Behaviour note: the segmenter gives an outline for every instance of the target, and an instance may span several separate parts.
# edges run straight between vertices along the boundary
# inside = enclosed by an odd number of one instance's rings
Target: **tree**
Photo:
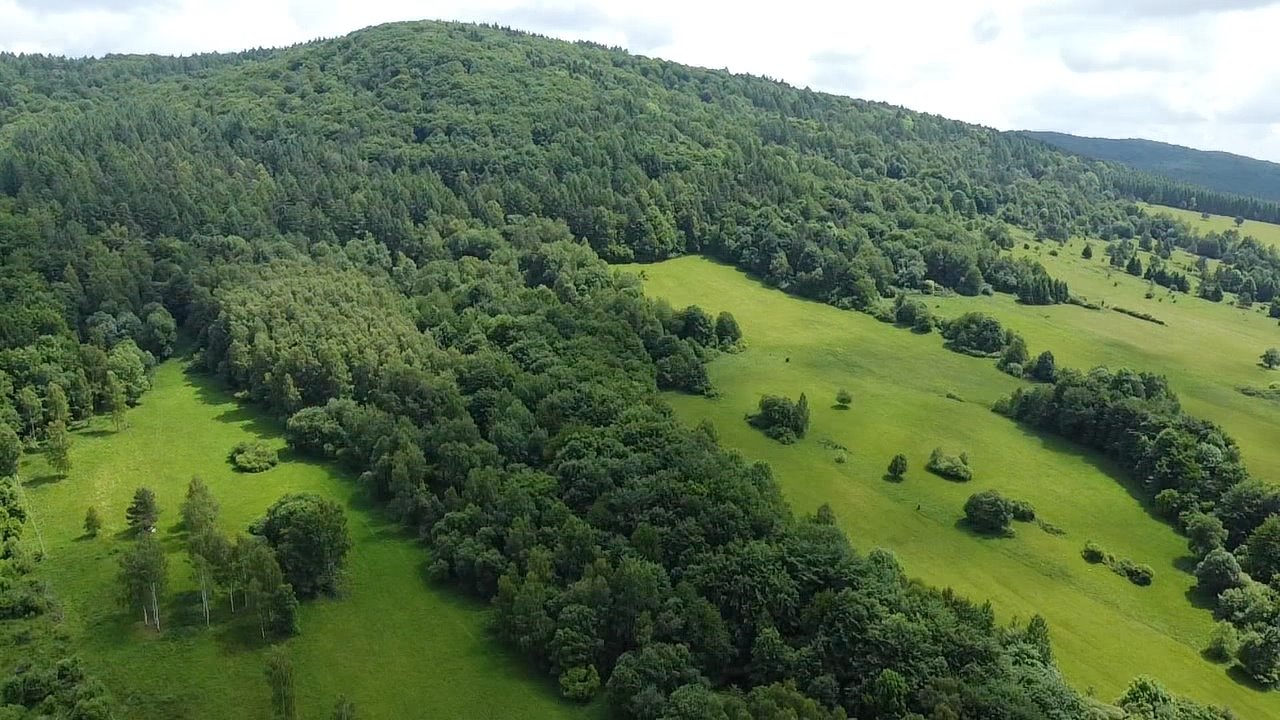
[[[1181,520],[1188,539],[1188,546],[1194,556],[1202,558],[1212,550],[1223,547],[1228,537],[1227,531],[1219,518],[1211,514],[1200,512],[1189,512]]]
[[[48,423],[62,422],[65,426],[71,419],[69,404],[65,390],[56,383],[51,383],[46,390],[45,404],[45,418]]]
[[[899,453],[893,457],[888,467],[888,475],[896,480],[901,480],[904,476],[908,469],[908,460],[904,454]]]
[[[1238,215],[1233,218],[1234,224],[1238,227],[1242,226],[1246,219],[1242,216]]]
[[[1033,379],[1042,382],[1051,383],[1055,381],[1057,376],[1056,362],[1053,353],[1047,350],[1039,355],[1030,370],[1030,374]]]
[[[1274,319],[1276,318],[1280,318],[1280,297],[1272,298],[1269,308],[1269,317]]]
[[[1008,532],[1013,518],[1013,514],[1009,504],[999,493],[993,490],[988,490],[971,495],[964,505],[965,518],[972,528],[980,532],[992,534],[1004,534]]]
[[[7,424],[0,422],[0,477],[12,477],[18,474],[22,448],[22,443],[16,432]]]
[[[1239,635],[1237,629],[1230,621],[1219,621],[1215,627],[1205,651],[1207,657],[1220,662],[1227,662],[1236,656],[1239,646]]]
[[[71,469],[70,449],[71,445],[71,438],[64,422],[56,421],[49,424],[46,433],[44,452],[50,467],[56,472],[65,476]]]
[[[835,398],[836,404],[842,408],[847,408],[852,400],[852,396],[847,389],[842,388],[837,391]]]
[[[1246,632],[1240,639],[1240,643],[1237,653],[1237,660],[1240,666],[1253,680],[1266,687],[1274,687],[1280,683],[1280,627],[1270,624],[1257,631]]]
[[[265,675],[270,689],[274,720],[297,720],[294,672],[291,661],[283,649],[274,646],[268,653]]]
[[[1280,366],[1280,349],[1274,348],[1269,348],[1261,355],[1261,364],[1268,369],[1274,369]]]
[[[102,523],[100,516],[95,506],[91,506],[87,509],[83,523],[83,528],[86,536],[91,537],[96,537],[101,529]]]
[[[281,498],[251,528],[252,533],[264,538],[274,550],[286,580],[302,597],[314,597],[320,594],[335,592],[345,558],[352,545],[348,532],[345,514],[339,505],[333,501],[313,494],[290,494]]]
[[[1280,574],[1280,514],[1273,514],[1268,517],[1249,535],[1247,543],[1247,561],[1249,573],[1257,580],[1267,583]]]
[[[149,533],[154,530],[160,512],[154,492],[148,488],[142,487],[136,489],[131,504],[127,507],[125,515],[129,527],[136,532],[144,532]]]
[[[1195,568],[1198,589],[1211,596],[1216,597],[1223,591],[1230,588],[1239,587],[1244,583],[1244,577],[1239,564],[1234,555],[1220,547],[1211,550]]]
[[[188,486],[185,498],[180,508],[180,512],[183,526],[189,533],[194,534],[213,528],[216,524],[219,512],[219,505],[206,484],[198,477],[193,477]]]
[[[109,413],[116,431],[119,432],[127,426],[127,413],[128,405],[125,388],[114,373],[108,372],[107,387],[105,397],[105,408]]]
[[[29,440],[35,440],[43,419],[43,402],[33,387],[27,386],[18,393],[15,399],[15,405],[25,427],[25,438]]]
[[[145,624],[160,630],[159,599],[164,595],[167,579],[167,558],[158,541],[151,534],[143,535],[121,558],[119,577],[122,600],[127,607],[141,607]]]
[[[1094,258],[1094,252],[1091,244],[1086,243],[1081,254],[1081,258],[1088,260]]]
[[[717,317],[715,325],[715,334],[718,344],[722,347],[732,347],[741,341],[742,335],[741,329],[733,315],[726,311],[722,311]]]
[[[1136,253],[1129,258],[1129,259],[1125,267],[1126,272],[1132,276],[1141,277],[1143,270],[1142,264]]]

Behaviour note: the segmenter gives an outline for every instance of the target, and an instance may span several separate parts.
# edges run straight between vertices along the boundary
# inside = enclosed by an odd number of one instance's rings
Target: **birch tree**
[[[164,596],[167,580],[167,558],[158,541],[149,534],[145,534],[121,557],[119,577],[122,601],[126,606],[141,610],[145,625],[161,630],[161,619],[159,611],[160,599]]]

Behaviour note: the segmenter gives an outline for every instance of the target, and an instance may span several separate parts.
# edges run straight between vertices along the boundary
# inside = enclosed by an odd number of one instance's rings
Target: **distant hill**
[[[1083,157],[1123,164],[1134,169],[1160,175],[1181,183],[1200,186],[1215,191],[1280,202],[1280,164],[1219,151],[1203,151],[1176,145],[1141,139],[1110,139],[1083,137],[1054,132],[1024,131],[1023,135],[1034,138]]]

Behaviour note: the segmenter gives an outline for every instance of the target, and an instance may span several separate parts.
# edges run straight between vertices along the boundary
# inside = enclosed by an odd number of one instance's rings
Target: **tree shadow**
[[[833,410],[843,411],[847,411],[851,409],[851,405],[835,403],[829,408]]]
[[[1015,533],[1012,528],[1000,533],[993,533],[979,530],[975,528],[969,523],[967,519],[962,517],[953,524],[954,528],[960,530],[973,537],[985,540],[999,540],[1008,539],[1014,537]]]
[[[886,473],[881,476],[882,481],[898,484],[903,483],[906,477],[900,476],[896,476],[889,473]]]
[[[1201,589],[1197,585],[1193,585],[1184,592],[1184,596],[1192,606],[1198,609],[1211,611],[1215,609],[1217,605],[1216,597],[1212,594]]]
[[[1198,562],[1193,556],[1185,555],[1174,559],[1171,564],[1177,570],[1190,574],[1193,574]]]
[[[36,488],[51,484],[58,483],[67,476],[55,473],[48,473],[32,477],[23,483],[24,486],[30,488]]]
[[[112,436],[118,433],[120,431],[99,428],[101,429],[84,430],[77,433],[79,436],[87,438],[98,438]]]
[[[1251,677],[1241,668],[1237,665],[1232,665],[1226,672],[1227,676],[1237,683],[1250,689],[1262,693],[1272,693],[1272,689],[1259,683]]]

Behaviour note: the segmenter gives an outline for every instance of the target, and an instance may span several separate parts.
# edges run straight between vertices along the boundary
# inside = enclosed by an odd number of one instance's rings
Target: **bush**
[[[1227,662],[1233,659],[1239,649],[1239,638],[1237,630],[1230,622],[1220,621],[1216,626],[1204,651],[1207,657],[1218,662]]]
[[[993,356],[1001,353],[1014,339],[1015,335],[1006,329],[993,317],[982,313],[970,312],[944,324],[943,334],[949,348],[959,352],[980,356]]]
[[[770,395],[763,396],[759,402],[758,413],[746,417],[749,423],[765,432],[766,435],[785,444],[795,443],[798,438],[803,437],[809,426],[809,410],[806,396],[802,393],[799,400],[795,402],[786,397]]]
[[[1111,566],[1113,570],[1129,579],[1133,583],[1140,586],[1147,586],[1152,583],[1154,576],[1154,571],[1149,565],[1136,563],[1126,558],[1122,558]]]
[[[1035,521],[1036,515],[1034,508],[1029,502],[1022,500],[1008,500],[1014,521],[1029,522]]]
[[[941,448],[935,448],[932,452],[926,467],[928,471],[945,478],[963,482],[972,480],[972,471],[968,464],[967,458],[963,453],[958,456],[947,455]]]
[[[1005,499],[997,492],[993,490],[988,490],[971,495],[966,502],[964,507],[965,519],[970,526],[979,532],[990,534],[1009,534],[1013,514],[1010,502]]]
[[[248,473],[259,473],[270,469],[278,463],[278,452],[261,442],[252,442],[246,441],[235,446],[230,455],[230,461],[237,470]]]
[[[559,683],[562,696],[571,700],[582,702],[592,699],[600,689],[600,680],[596,668],[591,665],[570,668],[562,673],[559,678]]]
[[[1082,557],[1088,562],[1096,564],[1109,561],[1110,555],[1101,546],[1090,540],[1086,542],[1084,547],[1081,552]]]

